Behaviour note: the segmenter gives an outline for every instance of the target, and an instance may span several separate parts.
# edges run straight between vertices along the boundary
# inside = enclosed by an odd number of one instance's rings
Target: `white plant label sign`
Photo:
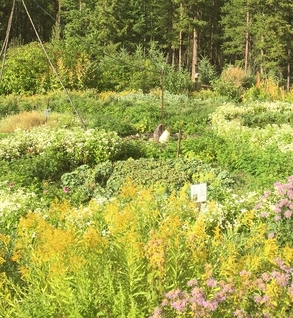
[[[50,116],[51,114],[51,109],[45,109],[44,114],[44,115],[46,118]]]
[[[207,200],[207,185],[206,183],[202,183],[202,184],[191,185],[191,198],[192,200],[195,195],[197,198],[197,202],[203,202]]]

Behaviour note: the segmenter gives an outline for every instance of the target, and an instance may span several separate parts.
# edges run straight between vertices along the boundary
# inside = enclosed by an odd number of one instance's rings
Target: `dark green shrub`
[[[222,71],[220,78],[216,79],[213,83],[213,87],[215,92],[219,95],[224,96],[230,100],[233,100],[237,102],[240,102],[245,89],[251,86],[251,80],[245,73],[241,68],[230,65]]]
[[[216,80],[217,74],[217,73],[214,66],[212,65],[207,57],[204,57],[200,59],[198,68],[199,74],[199,83],[202,84],[207,85],[211,85],[212,82]]]
[[[89,201],[93,195],[95,187],[95,178],[94,171],[87,165],[83,165],[70,172],[66,173],[61,176],[61,184],[64,190],[69,194],[67,198],[68,198],[71,203],[76,203],[78,204]]]
[[[188,176],[183,172],[175,168],[175,161],[170,161],[150,159],[140,159],[138,160],[134,160],[122,161],[116,162],[114,166],[114,170],[111,176],[107,182],[107,188],[112,194],[117,193],[124,184],[127,178],[129,178],[138,184],[146,186],[146,187],[153,186],[161,188],[165,191],[169,192],[174,189],[179,190],[180,187],[184,185],[184,183],[188,182]]]
[[[22,46],[12,48],[8,50],[6,61],[5,70],[0,85],[0,92],[3,94],[34,94],[42,91],[43,86],[46,75],[45,75],[48,71],[48,62],[39,43],[33,42],[32,43]]]
[[[16,160],[8,161],[1,161],[1,177],[5,180],[9,180],[14,183],[18,187],[27,187],[37,192],[42,191],[42,185],[45,180],[54,182],[59,180],[62,174],[63,174],[73,168],[70,166],[70,159],[65,153],[57,152],[53,150],[47,152],[40,156],[30,157],[26,157]]]
[[[171,159],[167,160],[159,159],[148,159],[142,158],[138,160],[119,161],[115,163],[113,172],[107,182],[107,191],[113,194],[117,192],[124,184],[127,178],[129,178],[137,184],[147,187],[153,186],[163,192],[168,193],[182,189],[185,184],[198,183],[202,183],[206,182],[208,184],[209,198],[217,199],[220,200],[224,198],[227,187],[232,186],[234,182],[227,171],[223,171],[210,165],[197,160],[179,159]]]

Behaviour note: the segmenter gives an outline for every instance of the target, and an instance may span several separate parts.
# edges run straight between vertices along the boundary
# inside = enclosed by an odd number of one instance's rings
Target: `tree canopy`
[[[293,30],[293,0],[169,0],[165,1],[155,0],[56,0],[49,1],[41,0],[16,0],[16,8],[12,25],[10,37],[12,43],[27,44],[36,40],[36,36],[23,6],[24,1],[29,11],[43,42],[51,42],[57,39],[62,41],[67,48],[97,56],[97,52],[117,52],[123,49],[130,54],[134,54],[139,46],[144,53],[149,50],[155,45],[163,54],[167,63],[176,69],[183,69],[194,75],[198,68],[199,60],[208,60],[213,67],[219,71],[231,64],[243,68],[247,73],[254,74],[258,73],[264,77],[273,76],[289,88],[292,74],[291,67],[292,44],[291,37]],[[11,0],[2,0],[0,6],[0,41],[4,41],[9,17],[12,4]]]

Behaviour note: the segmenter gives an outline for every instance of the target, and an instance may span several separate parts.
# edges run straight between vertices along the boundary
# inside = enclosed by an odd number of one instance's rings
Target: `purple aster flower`
[[[234,313],[233,311],[233,315],[238,318],[242,318],[246,316],[244,316],[245,312],[243,310],[239,309],[237,309]]]
[[[180,296],[181,295],[181,291],[179,289],[177,290],[172,290],[165,294],[165,297],[168,299],[174,299]]]
[[[262,297],[260,295],[256,295],[255,294],[254,299],[257,303],[260,303],[262,301]]]
[[[262,274],[262,277],[263,281],[269,281],[270,279],[271,278],[269,273],[265,272]]]
[[[262,299],[263,302],[268,302],[270,298],[266,295],[264,295]]]
[[[288,285],[289,281],[289,275],[287,274],[276,272],[276,273],[275,277],[277,282],[280,286],[284,286]]]
[[[193,279],[189,281],[188,280],[187,285],[192,286],[197,285],[197,283],[198,283],[196,279]]]
[[[172,305],[175,310],[182,311],[185,309],[186,305],[186,300],[184,299],[180,299],[172,303]]]
[[[240,276],[245,276],[243,275],[250,277],[251,276],[251,272],[244,270],[240,272],[239,273]]]
[[[207,286],[212,287],[212,288],[216,286],[217,285],[217,281],[213,278],[211,278],[207,280]]]
[[[284,265],[284,261],[279,257],[276,257],[274,260],[276,264],[276,265],[280,266],[280,267]],[[275,272],[276,271],[272,272],[275,273]]]

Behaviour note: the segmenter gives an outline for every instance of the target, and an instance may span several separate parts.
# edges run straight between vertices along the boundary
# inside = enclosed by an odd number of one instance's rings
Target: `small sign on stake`
[[[51,109],[45,109],[44,114],[44,115],[46,118],[50,116],[51,114]]]
[[[203,202],[207,200],[207,185],[206,183],[202,183],[202,184],[191,185],[191,198],[192,200],[195,195],[197,198],[197,202]]]

